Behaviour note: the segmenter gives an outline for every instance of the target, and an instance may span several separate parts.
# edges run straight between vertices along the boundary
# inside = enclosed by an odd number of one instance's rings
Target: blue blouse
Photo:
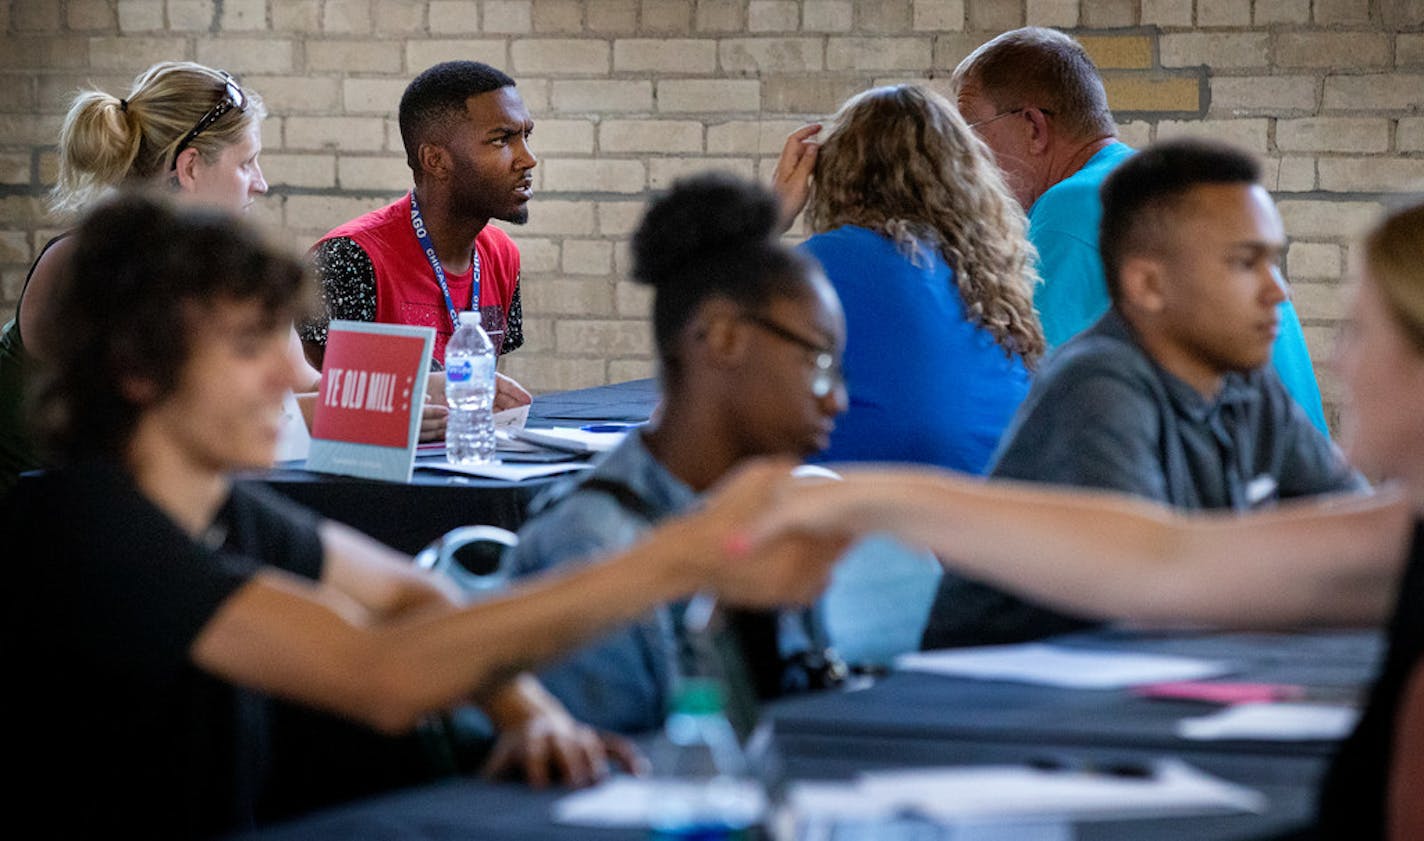
[[[982,475],[1000,437],[1027,392],[1030,377],[1018,356],[1009,358],[987,330],[967,320],[954,271],[937,250],[922,249],[914,262],[888,237],[858,226],[846,226],[809,238],[801,247],[820,262],[842,301],[848,326],[844,367],[850,400],[848,411],[838,419],[829,447],[817,457],[818,461],[908,461],[935,465]]]

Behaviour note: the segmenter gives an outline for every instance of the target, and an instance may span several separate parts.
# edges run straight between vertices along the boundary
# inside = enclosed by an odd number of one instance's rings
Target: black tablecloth
[[[297,461],[241,480],[263,483],[324,516],[349,525],[402,552],[413,554],[452,528],[473,524],[495,525],[514,531],[523,523],[526,508],[536,495],[560,477],[527,480],[519,483],[417,471],[409,484],[386,482],[310,472]],[[655,380],[640,380],[611,385],[537,396],[530,410],[528,425],[538,427],[577,425],[599,420],[634,422],[647,420],[658,400],[658,386]]]
[[[774,722],[787,776],[796,779],[845,779],[860,771],[911,766],[1020,763],[1047,758],[1100,763],[1177,756],[1210,773],[1261,791],[1269,800],[1266,814],[1240,814],[1081,823],[1074,827],[1077,841],[1218,841],[1273,838],[1305,825],[1313,815],[1315,790],[1334,744],[1327,742],[1189,742],[1174,736],[1179,718],[1211,712],[1215,705],[1143,700],[1121,691],[1076,691],[898,672],[867,689],[799,698],[774,704],[763,713]],[[639,839],[645,833],[556,826],[550,821],[551,805],[563,792],[534,792],[516,785],[496,785],[461,780],[400,793],[315,816],[261,833],[264,840],[373,838],[411,841],[553,839]],[[1359,686],[1371,676],[1381,646],[1377,633],[1143,635],[1104,631],[1059,639],[1062,644],[1225,659],[1239,665],[1232,679],[1287,681],[1336,690]]]
[[[780,736],[793,752],[813,746],[818,755],[833,755],[840,750],[896,752],[907,742],[932,753],[936,746],[967,741],[1011,745],[1090,746],[1169,751],[1186,754],[1228,751],[1241,755],[1276,755],[1327,756],[1335,749],[1332,742],[1227,742],[1184,740],[1175,734],[1176,723],[1182,718],[1207,714],[1219,706],[1193,701],[1149,700],[1124,691],[1086,691],[992,681],[977,681],[916,672],[896,672],[865,691],[800,696],[773,705],[768,711]],[[1058,638],[1057,644],[1097,649],[1123,649],[1142,653],[1173,654],[1233,663],[1232,674],[1222,680],[1301,684],[1338,697],[1370,680],[1381,652],[1381,635],[1371,632],[1291,634],[1210,634],[1139,635],[1104,630]]]

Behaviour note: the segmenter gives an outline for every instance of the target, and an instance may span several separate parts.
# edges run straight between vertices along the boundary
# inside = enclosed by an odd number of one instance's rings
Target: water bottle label
[[[447,358],[446,363],[446,378],[448,383],[466,383],[472,379],[474,371],[473,360],[467,357]]]

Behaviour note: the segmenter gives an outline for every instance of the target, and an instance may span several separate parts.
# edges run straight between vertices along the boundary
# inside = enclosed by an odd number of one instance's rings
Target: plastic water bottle
[[[760,784],[751,775],[737,737],[725,715],[722,689],[713,678],[688,678],[677,693],[662,736],[652,748],[654,798],[650,816],[652,841],[750,841],[766,810],[766,795]]]
[[[459,326],[448,342],[445,355],[446,395],[449,407],[446,435],[446,453],[448,462],[455,464],[482,464],[494,460],[496,444],[493,410],[495,387],[495,353],[492,343],[482,328],[480,313],[476,311],[461,312]]]

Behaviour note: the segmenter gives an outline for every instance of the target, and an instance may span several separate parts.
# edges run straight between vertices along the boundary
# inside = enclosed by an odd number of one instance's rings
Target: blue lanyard
[[[454,305],[448,286],[445,273],[427,231],[413,189],[410,194],[411,214],[411,223],[418,240],[434,272],[436,280],[439,285],[449,312],[452,332],[459,328],[458,310]],[[472,253],[472,276],[471,309],[478,311],[480,291],[480,262],[477,248]]]

